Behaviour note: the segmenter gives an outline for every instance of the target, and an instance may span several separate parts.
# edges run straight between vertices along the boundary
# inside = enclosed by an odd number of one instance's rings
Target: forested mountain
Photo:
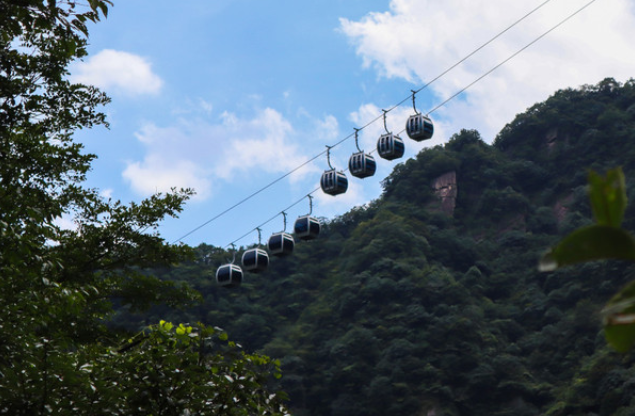
[[[157,272],[165,279],[187,283],[202,293],[204,300],[196,308],[177,311],[157,307],[140,316],[120,309],[112,324],[135,330],[160,319],[220,326],[247,349],[282,359],[283,387],[291,398],[290,408],[295,416],[452,415],[635,415],[635,356],[613,352],[605,343],[598,312],[615,291],[635,278],[635,269],[628,263],[612,261],[590,263],[546,273],[537,271],[539,255],[569,232],[592,221],[585,185],[589,168],[602,172],[621,165],[626,175],[630,201],[635,200],[635,80],[622,84],[608,78],[596,85],[559,91],[542,103],[534,105],[505,127],[490,146],[481,140],[478,131],[462,130],[443,145],[421,151],[415,158],[398,165],[384,182],[384,193],[378,200],[325,223],[319,240],[298,243],[292,256],[273,260],[268,272],[246,276],[243,286],[229,290],[215,286],[214,269],[231,256],[219,248],[203,245],[196,249],[200,261]],[[624,227],[635,231],[635,202],[627,209]]]

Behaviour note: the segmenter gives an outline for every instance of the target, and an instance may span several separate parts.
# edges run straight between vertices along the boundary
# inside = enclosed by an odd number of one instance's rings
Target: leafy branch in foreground
[[[552,271],[558,268],[584,262],[607,259],[625,260],[635,262],[635,237],[621,227],[627,203],[625,180],[621,167],[607,172],[604,177],[592,171],[589,175],[589,196],[596,224],[575,230],[547,252],[540,261],[539,266],[540,271]],[[611,298],[602,312],[605,335],[610,345],[620,352],[627,352],[635,343],[635,280]]]
[[[200,297],[187,286],[162,279],[151,270],[168,267],[191,257],[192,251],[188,246],[167,244],[158,233],[159,222],[168,216],[176,217],[193,191],[188,188],[155,195],[138,203],[127,204],[104,198],[82,184],[96,156],[84,153],[83,146],[72,138],[75,131],[107,124],[106,116],[100,109],[110,98],[93,86],[72,83],[69,79],[69,63],[87,56],[88,24],[106,16],[110,0],[68,1],[0,0],[0,414],[19,416],[56,415],[165,415],[210,414],[219,415],[280,414],[274,405],[280,396],[268,393],[260,375],[272,365],[274,378],[280,366],[264,357],[241,354],[227,341],[227,348],[208,349],[212,332],[201,327],[196,331],[184,325],[174,329],[165,324],[150,329],[126,350],[120,345],[122,333],[106,325],[116,305],[136,311],[158,304],[182,306]],[[67,229],[59,225],[72,217],[74,227]]]
[[[200,323],[193,326],[162,321],[157,325],[152,325],[147,330],[128,340],[126,344],[117,350],[102,354],[90,370],[91,382],[100,382],[100,396],[87,389],[84,405],[92,400],[91,406],[108,407],[120,414],[190,415],[241,415],[248,414],[287,415],[283,402],[287,399],[283,392],[272,392],[265,388],[272,377],[280,378],[280,362],[263,355],[244,353],[239,345],[229,340],[227,334],[218,328],[207,327]]]

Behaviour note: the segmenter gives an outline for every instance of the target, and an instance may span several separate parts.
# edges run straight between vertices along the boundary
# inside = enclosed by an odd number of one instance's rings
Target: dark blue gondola
[[[216,280],[218,285],[225,287],[233,287],[240,286],[242,282],[243,274],[242,269],[238,266],[231,263],[222,265],[217,269],[216,274]]]
[[[377,151],[381,158],[388,160],[392,160],[403,157],[405,150],[405,146],[403,140],[398,136],[388,131],[386,123],[386,118],[387,110],[383,110],[383,116],[384,126],[386,133],[381,135],[377,143]]]
[[[353,176],[360,178],[365,178],[374,175],[376,171],[377,165],[373,156],[364,152],[359,146],[358,135],[359,129],[355,128],[355,142],[358,152],[353,154],[349,159],[349,170]]]
[[[279,256],[279,257],[288,255],[292,253],[295,245],[294,239],[292,235],[283,231],[278,233],[274,233],[270,238],[268,242],[268,248],[270,253],[275,256]]]
[[[318,219],[309,215],[298,217],[294,226],[294,235],[301,240],[311,240],[317,238],[319,234],[320,230],[320,223]]]
[[[375,174],[377,165],[375,159],[370,155],[360,151],[352,155],[349,160],[349,170],[352,175],[359,178],[364,178],[372,176]]]
[[[247,250],[243,253],[241,261],[243,269],[247,272],[257,273],[266,270],[269,264],[269,257],[266,251],[262,249],[258,248],[254,248]]]
[[[410,116],[406,123],[406,132],[410,138],[418,142],[432,138],[434,130],[433,124],[429,117],[418,112],[415,103],[415,95],[417,91],[411,90],[413,107],[415,115]]]
[[[269,257],[267,253],[264,249],[259,248],[261,245],[261,228],[255,228],[258,232],[258,244],[256,247],[246,250],[243,254],[241,259],[241,263],[244,270],[248,272],[257,273],[266,270],[269,264]]]
[[[348,186],[348,180],[344,172],[338,171],[334,168],[332,166],[330,162],[330,150],[332,146],[327,146],[327,159],[330,170],[326,170],[321,176],[320,185],[323,192],[333,196],[347,192]]]
[[[422,114],[416,114],[409,117],[406,124],[406,131],[409,137],[414,140],[419,142],[425,140],[432,138],[434,130],[432,122],[428,117]]]
[[[404,155],[405,150],[405,146],[402,139],[398,136],[391,133],[387,133],[381,135],[377,143],[377,150],[379,155],[384,159],[388,160],[392,160],[400,158]]]
[[[324,193],[335,196],[346,192],[348,187],[348,180],[344,172],[333,169],[323,172],[320,183],[322,189]]]

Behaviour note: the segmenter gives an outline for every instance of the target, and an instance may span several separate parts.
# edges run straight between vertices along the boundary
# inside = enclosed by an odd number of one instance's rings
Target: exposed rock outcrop
[[[431,186],[440,203],[439,209],[447,215],[452,216],[454,212],[458,190],[455,171],[450,171],[440,176],[433,180]]]
[[[548,149],[551,150],[554,145],[555,145],[556,141],[558,138],[558,128],[554,127],[547,132],[545,139],[546,144]]]
[[[554,214],[558,222],[561,223],[569,212],[569,205],[573,199],[573,195],[570,195],[557,201],[553,208]]]

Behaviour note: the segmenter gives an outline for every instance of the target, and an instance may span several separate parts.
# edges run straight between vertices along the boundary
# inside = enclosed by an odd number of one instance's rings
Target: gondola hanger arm
[[[412,94],[412,101],[413,107],[415,114],[420,115],[418,114],[422,114],[421,113],[417,111],[415,103],[415,95],[417,91],[413,90],[411,90]]]
[[[333,146],[326,145],[327,149],[327,162],[330,169],[332,170],[334,169],[331,164],[330,159],[330,150],[332,147]]]
[[[235,264],[234,263],[236,259],[236,252],[235,245],[234,243],[230,243],[233,255],[232,259],[231,264]]]

